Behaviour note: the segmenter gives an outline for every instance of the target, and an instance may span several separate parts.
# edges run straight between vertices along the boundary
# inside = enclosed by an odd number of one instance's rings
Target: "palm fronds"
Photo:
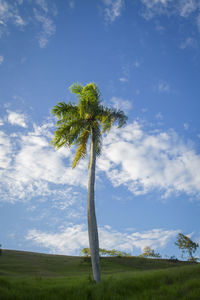
[[[62,120],[62,121],[66,120],[66,121],[70,120],[75,117],[78,117],[78,107],[70,102],[67,104],[64,102],[59,102],[58,104],[54,106],[51,112],[51,114],[55,115],[58,119],[58,120]]]
[[[82,132],[82,133],[79,137],[76,142],[78,145],[74,159],[72,163],[72,168],[75,168],[77,164],[78,164],[82,157],[84,159],[86,157],[87,151],[87,144],[90,133],[89,130],[86,130]]]
[[[123,111],[109,108],[101,105],[100,107],[99,105],[98,117],[101,123],[102,127],[102,133],[104,133],[110,131],[110,130],[114,124],[114,123],[118,123],[118,128],[120,128],[126,124],[127,118]]]
[[[76,104],[61,102],[54,106],[51,113],[56,116],[58,120],[56,124],[56,128],[54,136],[51,142],[54,146],[54,147],[58,149],[63,146],[71,147],[73,145],[77,145],[76,153],[72,165],[74,169],[81,159],[86,157],[87,151],[87,143],[93,132],[94,137],[95,151],[97,156],[101,155],[102,147],[102,134],[109,131],[116,122],[119,128],[126,124],[127,118],[123,111],[109,108],[101,105],[100,96],[100,91],[95,83],[91,83],[84,86],[78,83],[74,83],[70,88],[71,92],[77,95],[78,99],[78,104]]]

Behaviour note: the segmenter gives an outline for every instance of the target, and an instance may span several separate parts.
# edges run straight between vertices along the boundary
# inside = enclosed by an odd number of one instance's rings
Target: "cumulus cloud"
[[[25,128],[27,127],[26,122],[26,116],[24,114],[15,112],[13,111],[9,111],[8,109],[7,113],[8,111],[8,122],[13,125],[17,125]]]
[[[178,234],[179,230],[172,230],[156,229],[140,232],[130,232],[130,230],[126,232],[121,232],[114,230],[109,226],[105,226],[103,227],[99,227],[99,240],[101,248],[112,249],[116,249],[129,252],[134,253],[136,249],[140,249],[142,251],[145,246],[149,246],[155,249],[164,247],[168,242]],[[54,233],[48,233],[33,229],[28,232],[26,239],[31,241],[39,245],[47,248],[52,253],[56,253],[70,255],[78,255],[81,249],[89,246],[88,239],[88,234],[87,229],[85,225],[81,224],[82,225],[72,225],[66,228],[62,232]]]
[[[0,174],[2,173],[2,169],[7,169],[11,161],[12,148],[11,145],[9,137],[2,131],[0,131],[0,170]]]
[[[161,192],[163,197],[167,197],[173,193],[178,194],[185,193],[189,196],[193,196],[200,199],[200,176],[199,172],[200,166],[200,155],[196,153],[195,149],[189,144],[184,143],[172,129],[167,132],[154,131],[156,132],[146,132],[138,122],[134,122],[120,130],[114,129],[104,140],[104,151],[98,162],[99,169],[106,172],[108,177],[114,186],[124,185],[135,195],[145,194],[154,191]]]
[[[122,10],[124,6],[124,1],[122,0],[103,0],[103,2],[105,6],[104,10],[104,14],[106,22],[110,23],[114,22],[116,18],[118,18],[121,14]]]
[[[70,255],[75,254],[77,249],[80,249],[88,246],[88,236],[87,231],[84,225],[76,225],[69,227],[62,232],[60,233],[48,233],[37,230],[34,229],[29,231],[26,237],[27,240],[31,240],[35,243],[45,247],[49,249],[51,253],[67,254]]]
[[[0,189],[1,201],[15,202],[18,201],[27,201],[33,198],[38,197],[45,199],[50,196],[59,200],[66,199],[69,204],[70,198],[75,199],[77,195],[69,188],[73,186],[87,187],[87,165],[86,161],[81,162],[79,166],[73,171],[71,167],[72,153],[67,149],[62,149],[57,151],[48,144],[52,135],[51,130],[52,123],[47,123],[40,126],[34,125],[34,130],[24,135],[21,133],[8,136],[4,133],[1,134],[1,163],[4,162],[3,168],[0,174]],[[63,204],[59,206],[65,206],[64,202]]]
[[[146,194],[154,191],[158,193],[163,197],[168,197],[173,193],[177,194],[184,193],[199,199],[200,195],[200,155],[195,151],[194,146],[181,140],[177,134],[172,130],[166,132],[158,131],[150,131],[139,123],[135,121],[129,124],[120,130],[114,128],[104,139],[103,152],[101,157],[97,161],[97,180],[101,179],[102,172],[105,172],[108,178],[114,186],[124,185],[131,192],[136,195]],[[88,168],[88,164],[87,160],[82,160],[76,169],[72,170],[71,163],[74,155],[73,150],[65,148],[56,151],[49,143],[52,137],[52,133],[55,125],[49,121],[40,126],[34,124],[32,130],[26,129],[26,133],[22,132],[14,133],[7,135],[2,129],[0,139],[1,154],[0,159],[1,168],[0,177],[0,200],[9,202],[24,201],[39,197],[44,200],[51,196],[52,199],[59,199],[56,205],[63,209],[69,205],[62,201],[65,198],[70,205],[70,196],[74,202],[78,197],[73,187],[87,188]],[[9,118],[9,122],[13,124],[23,125],[24,119],[20,120],[17,114],[17,118]],[[12,111],[9,116],[13,116]]]

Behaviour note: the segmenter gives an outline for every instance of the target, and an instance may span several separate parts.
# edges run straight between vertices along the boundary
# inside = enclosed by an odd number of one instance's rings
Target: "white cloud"
[[[11,3],[9,2],[11,1],[1,0],[0,1],[0,17],[1,23],[2,25],[7,26],[7,23],[11,22],[12,23],[16,25],[21,27],[25,25],[26,24],[25,22],[19,13],[17,5],[15,2]]]
[[[139,249],[142,251],[145,246],[149,246],[155,249],[164,247],[168,242],[178,234],[179,230],[171,230],[155,229],[142,232],[130,232],[130,230],[122,233],[112,229],[110,226],[106,226],[102,227],[99,227],[99,236],[100,248],[113,249],[130,252],[134,254],[135,249]],[[85,225],[71,225],[59,233],[48,233],[33,229],[28,232],[26,239],[49,249],[51,253],[55,253],[71,255],[78,255],[81,249],[88,246],[88,234],[87,229]]]
[[[54,205],[58,206],[62,209],[73,203],[77,197],[76,191],[72,190],[71,187],[76,186],[85,188],[87,185],[88,170],[86,161],[82,161],[76,169],[72,170],[71,163],[73,153],[67,148],[57,151],[51,146],[49,144],[52,134],[50,130],[52,126],[51,122],[40,126],[34,126],[34,131],[29,132],[25,135],[21,134],[11,134],[9,137],[2,133],[1,138],[2,139],[1,146],[1,164],[6,167],[0,172],[0,189],[1,201],[13,202],[22,201],[27,201],[33,198],[38,197],[45,200],[47,197],[51,196],[53,200],[59,200]],[[62,202],[65,198],[66,203]]]
[[[9,138],[3,131],[0,131],[0,177],[3,172],[2,168],[3,169],[7,169],[8,168],[11,161],[12,148],[11,145]]]
[[[151,8],[157,5],[162,5],[166,6],[168,3],[172,1],[173,0],[141,0],[143,4],[144,4],[149,8]]]
[[[0,56],[0,65],[3,63],[4,59],[4,58],[1,54]]]
[[[47,233],[36,230],[30,230],[26,238],[27,240],[31,240],[38,244],[50,249],[50,252],[53,253],[66,254],[70,255],[74,254],[77,249],[80,249],[84,247],[87,247],[88,243],[88,240],[87,231],[84,225],[76,225],[69,227],[61,233]]]
[[[182,0],[180,1],[179,2],[179,8],[180,16],[185,17],[187,17],[198,8],[198,6],[196,0]]]
[[[170,86],[166,81],[162,80],[160,80],[157,85],[156,89],[160,92],[170,92]]]
[[[13,111],[9,111],[8,109],[7,113],[8,111],[8,122],[13,125],[17,125],[25,128],[27,127],[26,122],[26,116],[24,114],[15,112]]]
[[[34,12],[36,20],[41,23],[42,27],[42,31],[38,34],[38,38],[39,46],[42,48],[44,48],[47,44],[49,40],[50,37],[55,34],[56,28],[56,27],[53,22],[48,16],[41,14],[38,10],[34,9]]]
[[[118,81],[124,82],[128,82],[128,79],[124,77],[122,77],[118,79],[120,80]]]
[[[10,24],[13,24],[20,28],[24,28],[27,24],[33,24],[37,26],[39,23],[42,27],[42,30],[37,34],[39,45],[42,49],[46,46],[49,40],[55,33],[56,27],[51,16],[55,16],[57,13],[56,7],[53,2],[49,8],[46,0],[37,0],[33,3],[29,1],[28,5],[34,5],[26,11],[31,13],[26,15],[26,20],[22,17],[22,13],[21,13],[23,5],[23,0],[13,1],[0,0],[0,37],[5,32],[9,32]]]
[[[143,11],[142,13],[143,17],[147,19],[147,20],[152,18],[157,15],[164,15],[171,16],[176,15],[183,18],[187,18],[191,16],[195,17],[196,19],[195,15],[199,13],[199,2],[195,0],[179,0],[175,1],[171,0],[140,0],[143,5]],[[197,26],[198,24],[198,19],[197,17]]]
[[[167,197],[173,193],[177,194],[184,193],[190,196],[200,199],[200,176],[199,172],[200,166],[200,155],[196,153],[192,146],[183,142],[173,130],[166,132],[145,132],[137,121],[119,130],[117,129],[112,130],[108,136],[104,140],[104,151],[102,157],[99,158],[98,163],[99,169],[105,171],[108,177],[114,186],[125,185],[134,195],[139,195],[149,193],[153,191],[161,192],[162,197]]]
[[[20,15],[16,15],[15,17],[15,21],[16,25],[23,26],[26,24],[25,22]]]
[[[124,0],[103,0],[105,6],[104,10],[105,18],[106,22],[110,23],[114,22],[116,18],[120,16],[124,5]]]
[[[36,0],[37,5],[42,8],[42,9],[46,14],[48,11],[48,6],[45,0]]]
[[[113,107],[117,109],[124,110],[122,111],[127,112],[131,110],[132,108],[132,102],[128,100],[122,99],[124,98],[112,97],[110,101],[111,102]]]
[[[155,15],[159,15],[167,12],[168,4],[173,1],[171,0],[141,0],[141,1],[144,6],[143,17],[148,20],[149,19],[151,19]]]
[[[197,47],[197,42],[194,38],[190,37],[187,37],[189,38],[185,38],[187,39],[181,43],[180,48],[183,49],[188,48],[186,47],[195,48]]]
[[[124,64],[122,67],[122,75],[123,73],[122,77],[121,77],[118,79],[122,82],[128,82],[130,77],[130,64]]]
[[[8,2],[4,0],[1,0],[0,3],[0,16],[2,21],[3,21],[11,17],[12,13],[11,11],[12,11],[11,7],[13,6],[9,6]]]
[[[101,171],[105,172],[111,183],[115,186],[123,185],[135,195],[139,195],[154,192],[161,193],[162,197],[168,197],[173,193],[177,194],[184,193],[189,196],[192,196],[198,199],[200,196],[200,155],[197,153],[192,145],[181,140],[173,130],[166,132],[158,131],[149,131],[143,128],[139,122],[134,122],[120,129],[114,128],[104,139],[104,143],[102,156],[97,161],[97,178],[101,178]],[[82,160],[75,170],[71,168],[71,162],[73,158],[73,150],[63,148],[58,151],[48,144],[52,136],[52,130],[55,126],[51,121],[39,126],[34,125],[34,129],[25,134],[13,132],[9,136],[1,130],[0,142],[1,152],[0,161],[1,166],[0,179],[0,200],[9,202],[24,201],[39,197],[44,200],[50,197],[53,201],[58,200],[54,205],[63,209],[75,202],[78,196],[75,187],[87,188],[88,168],[88,164],[87,160]],[[69,201],[72,196],[72,202]],[[63,199],[67,199],[65,203]]]

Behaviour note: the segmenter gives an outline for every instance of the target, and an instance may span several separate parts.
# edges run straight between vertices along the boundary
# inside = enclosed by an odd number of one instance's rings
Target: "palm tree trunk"
[[[90,160],[88,190],[88,229],[89,241],[91,256],[93,275],[95,282],[100,282],[101,280],[100,262],[99,255],[99,248],[98,231],[96,218],[95,207],[94,196],[95,174],[96,159],[95,144],[95,140],[94,129],[92,129],[91,138]]]

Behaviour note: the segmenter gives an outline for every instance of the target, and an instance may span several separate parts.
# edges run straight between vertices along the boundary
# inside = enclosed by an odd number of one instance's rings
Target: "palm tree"
[[[75,94],[78,98],[78,104],[59,102],[52,110],[52,114],[56,116],[58,119],[54,136],[51,142],[57,150],[58,149],[63,146],[70,147],[77,144],[77,148],[74,159],[72,163],[72,168],[75,168],[81,159],[86,157],[87,153],[87,143],[90,138],[89,178],[88,185],[88,200],[87,204],[88,226],[89,246],[90,246],[92,266],[94,281],[99,283],[101,280],[101,276],[99,258],[99,245],[97,224],[95,210],[94,194],[95,176],[96,156],[101,155],[102,145],[102,135],[110,130],[113,125],[117,122],[119,128],[125,124],[127,119],[123,111],[112,109],[105,107],[101,104],[99,89],[95,83],[90,83],[85,86],[78,84],[73,84],[70,88],[71,92]]]

